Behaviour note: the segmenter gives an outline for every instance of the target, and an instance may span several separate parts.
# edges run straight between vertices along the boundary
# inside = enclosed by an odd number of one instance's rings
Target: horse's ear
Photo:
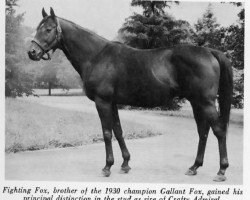
[[[48,16],[48,15],[43,7],[42,12],[43,19],[44,18]]]
[[[55,18],[55,14],[53,9],[54,8],[50,7],[50,16],[51,14],[52,18]]]

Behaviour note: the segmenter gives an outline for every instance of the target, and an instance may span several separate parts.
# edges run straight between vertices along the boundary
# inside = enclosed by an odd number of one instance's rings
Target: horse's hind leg
[[[199,142],[198,146],[197,155],[194,163],[189,169],[186,173],[186,175],[196,175],[197,173],[197,169],[204,164],[203,163],[204,156],[207,140],[208,135],[210,127],[208,121],[205,116],[203,112],[202,113],[202,108],[193,102],[193,104],[191,101],[191,103],[193,110],[194,116],[197,126],[197,128],[199,136]]]
[[[229,165],[228,162],[227,152],[226,143],[226,139],[227,133],[226,135],[227,129],[227,125],[222,123],[219,118],[219,115],[216,109],[214,101],[211,101],[202,106],[203,113],[204,113],[207,120],[208,120],[209,124],[212,129],[215,136],[217,137],[219,146],[220,163],[220,167],[219,171],[214,179],[214,181],[224,181],[226,180],[225,173],[226,170]]]
[[[113,119],[113,123],[112,125],[114,134],[119,144],[122,154],[122,156],[124,160],[121,167],[121,172],[124,173],[128,173],[131,168],[129,167],[128,163],[130,159],[130,155],[125,143],[124,139],[122,135],[122,130],[119,117],[118,110],[116,104],[113,104],[112,107]]]
[[[225,181],[226,179],[225,174],[226,170],[228,167],[229,166],[227,154],[226,140],[227,132],[227,124],[224,124],[220,121],[218,112],[217,111],[214,105],[209,107],[207,107],[206,111],[208,115],[210,124],[211,127],[215,136],[217,137],[218,141],[219,148],[220,162],[220,168],[218,172],[216,177],[212,180],[217,181]]]

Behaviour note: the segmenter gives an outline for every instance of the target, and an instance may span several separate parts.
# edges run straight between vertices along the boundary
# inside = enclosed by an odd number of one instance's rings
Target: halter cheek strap
[[[56,17],[57,21],[57,29],[56,27],[57,31],[56,40],[57,40],[57,44],[60,44],[60,42],[62,35],[62,31],[59,21],[58,17],[57,19]]]

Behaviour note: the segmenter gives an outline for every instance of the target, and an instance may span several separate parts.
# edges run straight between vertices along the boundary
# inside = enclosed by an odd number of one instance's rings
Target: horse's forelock
[[[51,16],[47,16],[45,17],[44,17],[37,27],[36,30],[38,30],[42,25],[43,27],[43,25],[49,18],[53,18]]]

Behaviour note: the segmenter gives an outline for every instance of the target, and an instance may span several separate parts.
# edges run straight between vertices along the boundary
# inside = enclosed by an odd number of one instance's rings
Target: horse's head
[[[42,59],[46,60],[50,59],[50,56],[48,52],[51,50],[55,51],[59,46],[60,45],[61,33],[61,28],[58,19],[55,14],[52,8],[50,8],[50,17],[45,11],[43,7],[42,12],[43,20],[40,22],[37,28],[36,33],[34,38],[31,42],[31,44],[30,48],[28,52],[29,58],[33,60],[38,61]]]

